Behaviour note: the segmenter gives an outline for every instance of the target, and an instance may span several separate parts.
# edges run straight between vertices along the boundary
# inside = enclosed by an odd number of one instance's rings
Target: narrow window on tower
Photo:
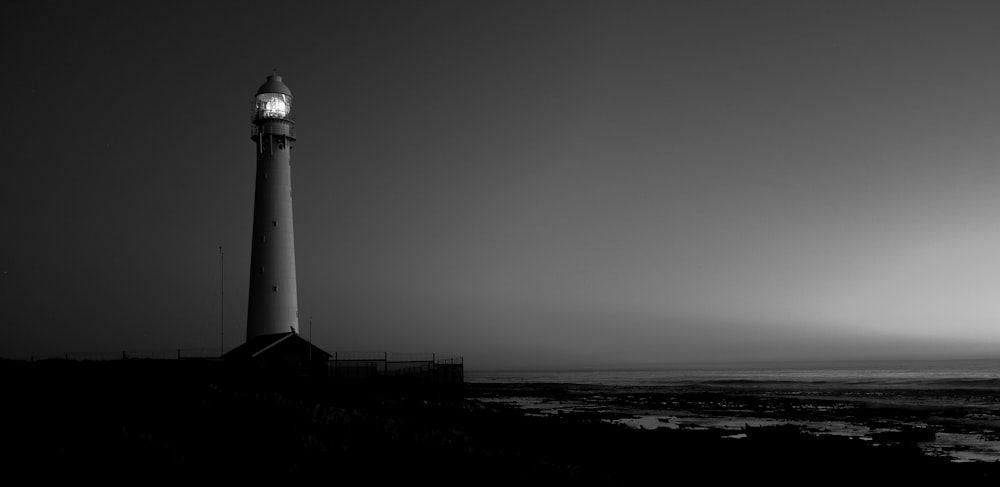
[[[261,240],[261,244],[266,244],[266,235],[261,235],[260,242]]]
[[[276,292],[278,287],[276,286],[278,285],[272,285],[272,291],[275,292]]]
[[[272,221],[272,227],[276,227],[276,221]]]
[[[264,176],[263,174],[265,180],[267,180],[269,178],[269,174],[268,172],[264,172]]]
[[[264,268],[262,265],[259,269],[259,273],[262,274],[264,273]]]

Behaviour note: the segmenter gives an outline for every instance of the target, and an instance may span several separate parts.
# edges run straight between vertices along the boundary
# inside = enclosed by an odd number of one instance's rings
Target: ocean
[[[965,360],[787,362],[695,365],[632,369],[520,370],[466,370],[466,381],[470,383],[548,383],[617,386],[726,385],[794,386],[809,388],[851,387],[960,388],[1000,388],[1000,359]]]
[[[884,438],[920,430],[922,437],[917,445],[928,455],[945,457],[957,462],[1000,462],[1000,359],[966,360],[764,363],[671,367],[625,370],[572,370],[466,371],[466,381],[482,400],[509,404],[536,415],[607,414],[609,421],[643,429],[714,429],[730,433],[732,438],[745,437],[747,427],[793,425],[815,435],[843,435],[874,443],[889,441]]]

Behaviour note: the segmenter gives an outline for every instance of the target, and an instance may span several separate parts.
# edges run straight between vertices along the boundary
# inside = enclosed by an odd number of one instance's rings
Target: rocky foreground
[[[610,423],[598,415],[574,414],[536,417],[516,408],[473,398],[483,393],[474,386],[442,389],[401,382],[334,384],[303,378],[291,379],[239,374],[211,362],[123,360],[112,362],[1,362],[0,373],[4,388],[2,414],[3,466],[8,475],[24,475],[33,480],[104,480],[118,483],[213,480],[315,479],[326,482],[460,482],[488,484],[510,481],[652,482],[659,484],[763,480],[771,483],[928,482],[994,481],[1000,477],[1000,464],[957,463],[924,455],[914,444],[905,440],[877,445],[846,437],[816,436],[791,426],[748,427],[739,441],[720,431],[684,429],[641,430]]]

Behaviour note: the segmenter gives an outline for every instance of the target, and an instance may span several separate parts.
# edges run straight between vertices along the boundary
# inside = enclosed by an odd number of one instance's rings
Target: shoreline
[[[38,479],[145,478],[152,472],[159,478],[259,479],[264,478],[324,478],[335,480],[466,482],[536,481],[635,482],[657,479],[704,481],[766,480],[772,483],[800,483],[822,471],[825,478],[841,481],[974,481],[1000,478],[1000,463],[955,463],[925,454],[910,441],[886,442],[882,446],[844,436],[815,436],[794,425],[746,426],[741,439],[721,428],[636,429],[607,420],[626,417],[603,408],[537,416],[499,400],[527,394],[552,402],[592,396],[595,390],[577,386],[520,384],[499,388],[469,382],[460,389],[438,390],[393,382],[353,384],[230,376],[220,369],[193,362],[146,362],[137,360],[102,363],[0,364],[8,398],[0,406],[5,435],[1,438],[10,470]],[[672,391],[598,390],[604,400],[637,407],[645,401],[667,400]],[[718,403],[701,399],[741,399],[739,394],[688,390],[679,404],[698,413],[710,413]]]
[[[469,387],[479,399],[520,409],[529,415],[548,416],[583,415],[646,430],[668,429],[717,430],[728,438],[744,438],[746,428],[774,426],[795,427],[812,436],[841,436],[868,442],[875,446],[903,443],[914,445],[927,455],[944,458],[954,462],[1000,462],[1000,393],[996,389],[966,388],[935,389],[923,387],[859,387],[844,383],[832,387],[796,384],[740,382],[647,386],[621,386],[551,383],[472,383]]]

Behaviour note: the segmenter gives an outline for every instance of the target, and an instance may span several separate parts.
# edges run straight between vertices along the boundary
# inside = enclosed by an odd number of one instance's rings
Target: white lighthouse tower
[[[299,331],[294,245],[290,155],[295,140],[294,121],[291,115],[292,95],[280,76],[274,74],[257,90],[253,109],[251,138],[256,144],[256,175],[247,325],[247,342],[258,336]]]

